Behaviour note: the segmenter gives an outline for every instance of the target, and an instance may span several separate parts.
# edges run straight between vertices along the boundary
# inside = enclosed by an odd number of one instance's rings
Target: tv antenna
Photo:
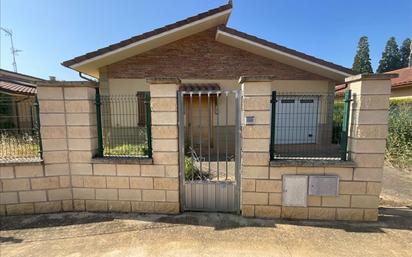
[[[13,33],[11,29],[6,29],[2,27],[0,27],[1,30],[5,32],[5,35],[10,37],[11,45],[11,52],[13,57],[13,61],[12,65],[13,65],[14,72],[17,72],[17,68],[16,59],[15,57],[17,56],[19,52],[22,52],[22,50],[16,49],[14,47],[13,37]]]

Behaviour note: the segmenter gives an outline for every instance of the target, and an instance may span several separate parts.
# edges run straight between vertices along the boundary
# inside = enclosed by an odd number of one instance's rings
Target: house
[[[399,75],[396,77],[391,80],[392,84],[391,89],[391,99],[407,99],[412,98],[412,67],[406,67],[401,69],[385,72],[385,74],[395,74]],[[341,98],[343,97],[343,93],[346,87],[345,83],[340,85],[335,86],[336,93],[336,97]]]
[[[400,76],[392,79],[391,95],[391,99],[399,99],[412,98],[412,67],[407,67],[405,68],[404,68],[388,72],[385,73],[390,74],[397,74]]]
[[[146,33],[136,36],[63,62],[64,66],[98,79],[101,95],[134,95],[138,92],[150,90],[145,78],[152,77],[178,77],[181,81],[181,90],[190,91],[197,95],[199,91],[223,91],[239,89],[238,81],[241,76],[254,75],[271,75],[275,78],[272,83],[272,90],[286,94],[280,102],[278,110],[290,111],[305,108],[311,108],[308,112],[319,113],[319,117],[315,115],[311,115],[312,130],[306,132],[297,124],[293,130],[285,130],[285,133],[294,134],[295,139],[283,143],[304,144],[318,142],[331,133],[331,119],[323,106],[330,105],[334,100],[327,96],[333,93],[335,85],[343,82],[344,78],[352,74],[351,70],[341,66],[227,27],[227,23],[232,10],[231,3],[225,5]],[[208,97],[206,93],[199,97],[192,97],[191,104],[189,96],[185,95],[185,123],[189,128],[186,132],[192,131],[192,138],[203,138],[192,143],[197,153],[211,141],[212,153],[216,152],[217,142],[224,141],[226,137],[232,138],[228,141],[229,155],[234,156],[234,140],[232,140],[235,128],[235,114],[231,104],[228,108],[227,121],[225,115],[221,115],[217,118],[217,110],[226,111],[224,97],[218,97],[213,93]],[[204,119],[203,124],[207,123],[208,112],[212,123],[209,134],[206,125],[199,129],[200,117]],[[188,112],[200,105],[200,111]],[[302,118],[297,115],[293,117],[297,123]],[[233,99],[234,95],[229,95],[228,100]],[[133,121],[128,123],[134,124],[139,121]],[[277,141],[281,140],[279,133]],[[299,91],[297,96],[292,94]],[[302,94],[308,94],[302,98]],[[110,123],[104,120],[105,124]]]
[[[0,129],[10,128],[15,129],[28,129],[33,126],[33,122],[34,113],[32,108],[32,104],[35,98],[37,91],[35,82],[44,81],[43,79],[24,74],[19,73],[6,70],[0,68]]]
[[[247,217],[377,221],[382,176],[391,78],[398,76],[393,74],[371,74],[352,76],[349,69],[241,32],[226,26],[232,7],[230,3],[175,23],[63,62],[64,66],[98,79],[98,84],[94,81],[43,81],[37,83],[41,126],[41,161],[15,164],[9,157],[2,172],[0,214],[6,215],[68,211],[134,212],[175,214],[184,211],[210,211],[239,213]],[[354,95],[345,102],[339,120],[333,111],[335,85],[347,83]]]

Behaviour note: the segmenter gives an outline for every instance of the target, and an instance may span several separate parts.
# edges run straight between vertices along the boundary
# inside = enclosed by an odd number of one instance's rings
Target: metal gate
[[[180,178],[181,188],[181,210],[232,212],[238,212],[240,207],[240,174],[240,102],[241,95],[239,90],[230,91],[210,90],[204,91],[200,89],[193,91],[178,91],[179,153]]]

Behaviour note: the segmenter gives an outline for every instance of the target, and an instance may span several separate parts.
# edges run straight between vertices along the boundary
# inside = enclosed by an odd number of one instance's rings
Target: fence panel
[[[341,103],[335,101],[334,93],[324,92],[320,93],[272,92],[272,99],[271,143],[270,147],[271,159],[346,159],[346,144],[344,140],[347,136],[347,128],[342,134],[342,121],[348,117],[349,109],[349,105],[345,106],[346,113],[342,111],[343,105],[347,102]]]
[[[35,96],[13,95],[4,94],[0,93],[0,162],[16,162],[21,161],[41,159],[41,145],[38,103]]]
[[[97,120],[99,135],[101,135],[101,139],[99,139],[99,150],[100,156],[115,157],[151,157],[152,152],[151,145],[151,130],[150,107],[150,97],[149,92],[139,92],[135,95],[104,95],[96,94]]]

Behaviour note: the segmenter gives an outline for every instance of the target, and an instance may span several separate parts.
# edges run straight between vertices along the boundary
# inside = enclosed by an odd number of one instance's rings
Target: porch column
[[[280,217],[280,207],[276,206],[269,206],[269,191],[264,189],[271,186],[272,181],[269,180],[269,167],[270,157],[269,153],[271,113],[270,114],[271,102],[271,83],[274,78],[273,76],[248,76],[246,77],[241,77],[239,81],[243,95],[243,101],[241,113],[242,139],[241,166],[241,208],[243,216],[254,217],[252,216],[265,217]],[[245,122],[248,118],[248,123]]]
[[[371,221],[377,220],[378,214],[379,197],[381,190],[382,172],[383,168],[388,124],[388,117],[389,99],[391,91],[391,83],[390,79],[396,77],[396,74],[363,74],[349,77],[345,81],[350,84],[348,89],[352,90],[351,116],[349,124],[349,132],[348,145],[349,159],[355,162],[356,166],[354,170],[353,180],[366,185],[366,192],[362,195],[351,195],[350,207],[354,211],[358,210],[363,213],[363,219]]]
[[[159,204],[155,207],[158,212],[175,213],[179,213],[179,184],[178,151],[178,131],[177,92],[181,81],[177,78],[148,78],[146,82],[150,84],[151,106],[151,110],[153,161],[154,167],[163,170],[164,173],[157,175],[160,177],[154,179],[154,190],[167,190],[166,199],[167,203]]]

